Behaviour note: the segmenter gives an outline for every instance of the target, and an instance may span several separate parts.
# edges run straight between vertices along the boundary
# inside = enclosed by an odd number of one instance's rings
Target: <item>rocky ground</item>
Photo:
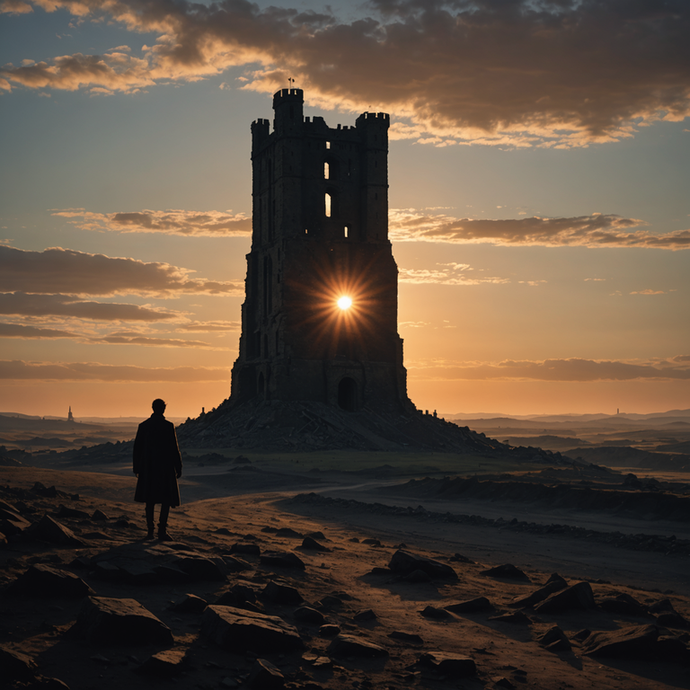
[[[207,493],[183,492],[184,505],[171,513],[172,542],[145,541],[141,507],[131,502],[133,477],[7,466],[0,469],[0,531],[7,537],[0,549],[0,685],[10,688],[69,688],[76,690],[148,687],[173,683],[186,688],[398,689],[419,688],[649,689],[690,687],[690,598],[674,588],[643,589],[638,582],[606,577],[573,577],[570,540],[552,533],[549,544],[561,544],[562,566],[557,573],[504,560],[481,559],[478,548],[464,553],[459,541],[443,543],[443,530],[481,530],[483,526],[430,517],[426,509],[389,514],[373,504],[294,491],[256,492],[194,500]],[[681,552],[662,555],[682,568],[689,556]],[[644,549],[637,558],[663,558]],[[606,549],[626,551],[615,543]]]

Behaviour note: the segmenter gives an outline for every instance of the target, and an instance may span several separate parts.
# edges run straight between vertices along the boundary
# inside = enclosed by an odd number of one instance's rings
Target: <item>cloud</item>
[[[66,338],[73,339],[79,337],[74,333],[61,330],[21,325],[13,324],[0,323],[0,338],[42,339]]]
[[[665,291],[662,291],[650,289],[644,289],[646,290],[636,291],[630,292],[631,295],[659,295],[666,294]]]
[[[596,214],[567,218],[545,218],[535,217],[515,219],[460,219],[445,215],[430,214],[413,209],[391,209],[389,213],[390,237],[392,241],[418,241],[456,243],[489,243],[495,245],[617,247],[638,247],[676,250],[690,248],[690,229],[663,234],[656,234],[642,230],[630,231],[631,228],[647,224],[641,220],[625,218],[615,215]]]
[[[176,329],[177,331],[192,332],[233,332],[241,330],[241,321],[225,321],[203,322],[197,322],[195,321],[190,323],[181,325]]]
[[[91,230],[102,230],[137,233],[159,233],[190,236],[240,236],[251,235],[251,219],[245,215],[218,211],[200,212],[180,210],[155,211],[147,210],[136,212],[122,212],[107,214],[89,212],[84,209],[67,209],[53,212],[52,215],[66,218],[80,229]]]
[[[98,343],[117,344],[124,344],[144,346],[163,347],[184,348],[188,347],[206,349],[218,349],[208,343],[201,341],[165,338],[158,338],[130,333],[115,333],[99,338],[90,340],[90,342]]]
[[[15,293],[0,293],[0,314],[37,317],[54,316],[62,316],[101,321],[128,321],[153,322],[179,319],[180,313],[131,304],[111,303],[106,303],[91,301],[86,301],[60,294],[28,294],[17,292]]]
[[[686,364],[690,359],[683,356],[659,362],[631,362],[606,360],[568,359],[555,359],[539,361],[517,361],[509,360],[497,363],[485,362],[406,362],[407,370],[415,370],[415,375],[430,379],[487,380],[492,379],[511,380],[568,381],[598,381],[607,380],[618,381],[644,379],[659,379],[690,380],[690,363]]]
[[[227,381],[229,374],[228,368],[193,367],[147,368],[128,365],[108,365],[97,363],[70,363],[30,362],[18,360],[0,360],[0,379],[9,380],[48,380],[71,381],[128,382],[162,382],[193,383],[215,381]]]
[[[83,20],[117,22],[133,33],[155,34],[155,42],[135,55],[118,48],[97,56],[75,53],[28,65],[5,67],[2,77],[26,88],[134,92],[159,84],[198,80],[225,72],[230,67],[245,66],[244,89],[270,92],[286,85],[288,76],[296,78],[314,104],[356,112],[368,109],[385,110],[402,119],[391,134],[443,146],[466,140],[494,144],[571,146],[631,137],[639,126],[661,119],[678,122],[690,114],[690,5],[682,0],[627,2],[616,0],[555,1],[547,0],[370,0],[367,14],[346,22],[331,14],[269,6],[264,8],[244,0],[225,0],[211,4],[141,0],[34,0],[33,4],[51,12],[62,8]],[[17,0],[5,0],[6,12],[29,4]]]
[[[189,278],[190,271],[164,263],[152,262],[148,263],[130,258],[113,258],[99,254],[90,254],[62,248],[51,248],[41,252],[22,250],[6,246],[0,246],[0,291],[30,293],[57,293],[73,295],[107,295],[128,294],[168,296],[181,293],[218,295],[243,294],[244,286],[241,281],[213,281]]]
[[[23,14],[32,13],[33,9],[31,5],[21,0],[3,0],[0,4],[0,13],[15,14]]]
[[[470,286],[484,284],[499,284],[510,283],[509,279],[497,277],[476,277],[467,275],[462,272],[465,268],[458,269],[454,266],[458,266],[467,267],[463,264],[437,264],[438,269],[413,269],[399,268],[399,283],[424,284],[463,285]]]

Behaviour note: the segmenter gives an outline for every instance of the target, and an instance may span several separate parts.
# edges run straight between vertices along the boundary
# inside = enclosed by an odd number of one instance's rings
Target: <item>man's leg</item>
[[[147,539],[152,539],[154,536],[154,503],[146,503],[145,513],[148,533],[147,534]]]
[[[168,504],[162,504],[160,512],[160,518],[158,530],[158,540],[169,541],[173,539],[168,535],[167,530],[167,525],[170,507]]]

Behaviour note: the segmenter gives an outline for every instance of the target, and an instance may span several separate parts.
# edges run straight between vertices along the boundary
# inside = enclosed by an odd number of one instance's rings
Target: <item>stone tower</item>
[[[330,128],[321,117],[303,117],[303,90],[292,88],[278,91],[273,98],[274,118],[272,132],[268,119],[259,119],[252,124],[253,210],[252,248],[248,256],[239,354],[232,371],[231,405],[254,400],[316,401],[354,411],[364,408],[393,410],[412,408],[406,392],[406,371],[403,365],[402,341],[397,332],[397,269],[388,238],[388,189],[387,168],[389,115],[382,113],[362,113],[353,126]],[[337,305],[340,297],[350,297],[351,307],[343,309]]]

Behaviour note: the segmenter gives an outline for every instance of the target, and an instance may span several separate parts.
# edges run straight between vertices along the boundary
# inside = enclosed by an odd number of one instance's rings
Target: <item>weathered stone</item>
[[[417,663],[421,666],[425,666],[434,670],[441,675],[454,679],[470,677],[476,675],[476,664],[472,658],[466,656],[433,651],[425,653],[420,656]]]
[[[574,609],[577,610],[584,610],[595,609],[596,605],[591,587],[588,582],[579,582],[565,589],[550,595],[547,599],[536,605],[535,611],[539,613],[555,613]]]
[[[237,649],[249,649],[255,652],[302,649],[304,645],[296,629],[279,617],[226,606],[210,605],[204,612],[202,622],[202,633],[221,647],[230,651]]]
[[[659,637],[659,628],[653,624],[642,626],[633,626],[613,631],[603,631],[592,633],[582,646],[583,653],[587,655],[609,657],[638,658],[647,658],[654,657],[656,653],[656,644]]]
[[[270,581],[261,593],[262,597],[274,603],[281,604],[298,604],[303,601],[303,597],[296,588],[279,582]]]
[[[86,512],[78,509],[67,507],[61,504],[58,509],[56,516],[61,519],[69,518],[80,519],[88,519],[90,515]]]
[[[259,690],[277,690],[284,687],[285,679],[280,670],[270,662],[260,658],[255,661],[247,680],[249,687]]]
[[[529,582],[530,580],[528,576],[523,571],[511,564],[504,564],[480,572],[483,575],[495,578],[525,581]]]
[[[207,558],[196,554],[185,554],[175,560],[175,567],[189,575],[194,580],[200,580],[223,581],[227,579],[223,569],[224,564],[222,559]]]
[[[627,593],[617,593],[616,595],[607,597],[597,600],[597,603],[600,608],[608,612],[623,615],[639,617],[650,617],[647,609],[635,599]]]
[[[54,597],[77,598],[96,593],[84,581],[73,573],[44,564],[37,564],[32,566],[16,579],[9,588],[12,593],[36,597]]]
[[[306,566],[302,560],[295,554],[291,552],[272,551],[263,553],[260,557],[260,564],[266,567],[273,568],[284,568],[304,570]]]
[[[381,657],[388,656],[388,652],[385,648],[355,636],[339,634],[331,643],[328,648],[328,652],[333,656],[340,657]]]
[[[303,540],[301,548],[307,550],[311,550],[319,552],[331,552],[331,549],[321,544],[313,538],[307,535]]]
[[[275,533],[277,537],[300,538],[304,537],[302,534],[296,531],[291,528],[279,528]]]
[[[172,677],[180,674],[184,669],[186,662],[186,649],[169,649],[157,653],[153,655],[142,664],[137,670],[138,673],[146,675],[152,675],[164,678]]]
[[[193,594],[187,593],[185,598],[171,606],[171,609],[183,613],[202,613],[205,609],[207,605],[207,601]]]
[[[254,556],[259,556],[261,552],[259,545],[254,543],[245,543],[242,542],[233,544],[230,548],[230,554],[238,554]]]
[[[420,612],[422,616],[432,619],[437,620],[443,620],[449,617],[449,613],[445,609],[432,606],[428,605]]]
[[[555,652],[562,651],[570,651],[571,647],[570,643],[564,632],[555,624],[539,637],[537,639],[538,643],[544,647],[549,651]]]
[[[31,657],[27,655],[12,649],[6,645],[0,643],[0,676],[5,679],[10,680],[27,680],[34,677],[36,668],[36,664]]]
[[[333,624],[325,624],[320,627],[319,632],[319,636],[323,638],[330,638],[340,634],[340,626]]]
[[[493,610],[493,606],[487,597],[479,597],[473,599],[446,605],[443,608],[453,613],[469,613]]]
[[[99,597],[89,597],[84,603],[78,615],[75,623],[70,630],[70,634],[99,643],[132,644],[159,644],[169,646],[173,645],[173,636],[171,630],[149,611],[134,599],[123,599]]]
[[[96,509],[91,516],[91,520],[94,521],[107,521],[110,519],[109,518],[106,513],[99,509]]]
[[[372,621],[377,619],[376,613],[371,609],[366,609],[357,613],[353,618],[354,621],[359,623],[364,622]]]
[[[44,515],[38,523],[31,526],[25,532],[26,536],[32,539],[73,547],[83,547],[86,545],[84,541],[75,536],[73,532],[63,525],[58,522],[48,515]]]
[[[411,573],[416,570],[420,570],[426,573],[432,578],[437,579],[457,580],[458,576],[452,567],[432,559],[419,556],[400,549],[394,553],[388,566],[390,570],[398,574],[406,575]]]
[[[412,634],[401,631],[394,631],[389,633],[388,637],[403,642],[414,645],[421,645],[424,643],[422,637],[416,634]]]
[[[316,625],[323,625],[325,618],[322,613],[313,608],[306,606],[301,606],[295,610],[294,615],[293,613],[295,619],[305,623]]]
[[[532,607],[544,600],[553,593],[563,590],[568,586],[566,580],[557,574],[552,574],[545,585],[527,595],[518,597],[509,603],[508,606],[526,608]]]
[[[521,625],[526,626],[531,625],[532,621],[528,616],[521,611],[517,611],[512,613],[508,613],[491,617],[488,620],[506,623],[516,625]]]

